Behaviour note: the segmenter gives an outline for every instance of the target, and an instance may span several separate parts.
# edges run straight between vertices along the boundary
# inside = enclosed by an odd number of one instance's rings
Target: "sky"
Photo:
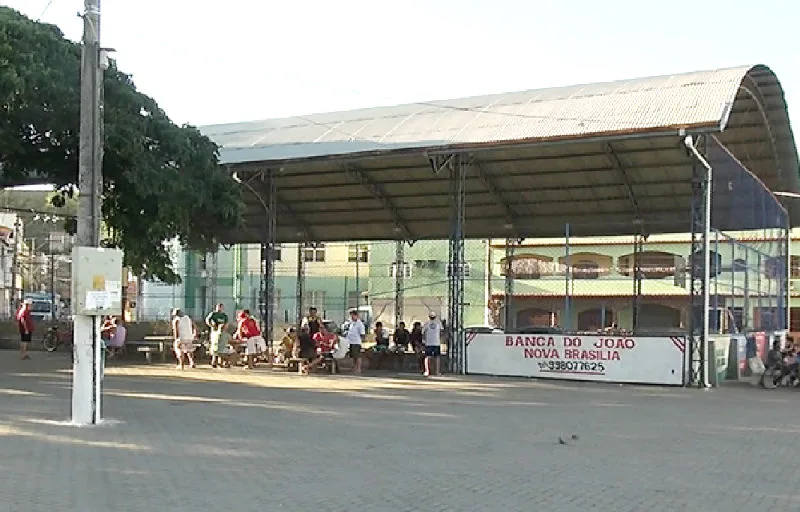
[[[202,125],[263,119],[322,112],[650,76],[759,63],[771,66],[784,86],[792,120],[800,123],[800,2],[793,0],[706,0],[702,2],[626,0],[407,0],[400,2],[368,0],[102,0],[102,45],[115,49],[119,68],[131,74],[139,89],[154,98],[175,122]],[[42,21],[58,25],[69,38],[79,40],[83,24],[77,14],[83,10],[83,0],[7,0],[3,3]]]

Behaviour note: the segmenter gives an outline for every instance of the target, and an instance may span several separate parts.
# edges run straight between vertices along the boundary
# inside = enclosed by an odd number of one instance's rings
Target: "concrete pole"
[[[81,247],[99,247],[101,226],[102,162],[102,124],[101,109],[103,78],[100,59],[100,0],[84,0],[84,25],[81,68],[80,124],[79,141],[79,199],[76,244]],[[99,317],[74,315],[74,359],[72,401],[72,422],[78,425],[96,424],[101,418],[102,370],[103,347],[99,337]],[[75,296],[73,304],[78,303]]]

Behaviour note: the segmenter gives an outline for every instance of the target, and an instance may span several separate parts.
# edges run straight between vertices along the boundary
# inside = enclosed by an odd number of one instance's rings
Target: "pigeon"
[[[560,445],[566,445],[568,444],[563,438],[559,436],[558,441]]]
[[[575,441],[579,440],[579,436],[576,434],[572,434],[571,438]]]

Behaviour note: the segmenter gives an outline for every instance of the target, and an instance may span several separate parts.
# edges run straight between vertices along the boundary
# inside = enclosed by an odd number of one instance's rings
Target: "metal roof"
[[[262,194],[266,193],[256,175],[267,168],[276,171],[279,242],[301,241],[307,237],[322,241],[395,239],[402,235],[415,239],[447,238],[450,199],[447,173],[432,173],[431,154],[467,153],[472,162],[467,178],[466,237],[471,238],[504,237],[512,224],[516,235],[545,237],[561,236],[568,221],[574,235],[628,234],[634,230],[630,195],[634,195],[641,208],[637,215],[655,232],[683,232],[688,230],[691,165],[678,133],[714,133],[730,152],[773,190],[800,191],[797,151],[780,82],[769,68],[759,65],[665,76],[323,114],[203,127],[202,131],[221,146],[221,160]],[[252,193],[242,190],[247,207],[244,229],[224,235],[225,242],[259,242],[263,231],[264,205]]]

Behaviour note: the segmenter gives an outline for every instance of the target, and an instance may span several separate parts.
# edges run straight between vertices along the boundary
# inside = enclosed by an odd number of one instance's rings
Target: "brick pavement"
[[[69,417],[68,360],[63,354],[36,354],[33,361],[21,363],[14,352],[0,352],[0,511],[195,511],[220,509],[286,511],[662,511],[695,510],[734,512],[800,510],[800,495],[796,492],[794,436],[798,434],[797,394],[785,390],[767,391],[740,387],[709,391],[480,378],[447,378],[428,381],[415,377],[300,376],[265,372],[194,370],[178,374],[173,368],[159,365],[109,367],[106,385],[105,416],[119,423],[82,430],[59,423]],[[576,433],[580,440],[563,447],[556,440]]]

